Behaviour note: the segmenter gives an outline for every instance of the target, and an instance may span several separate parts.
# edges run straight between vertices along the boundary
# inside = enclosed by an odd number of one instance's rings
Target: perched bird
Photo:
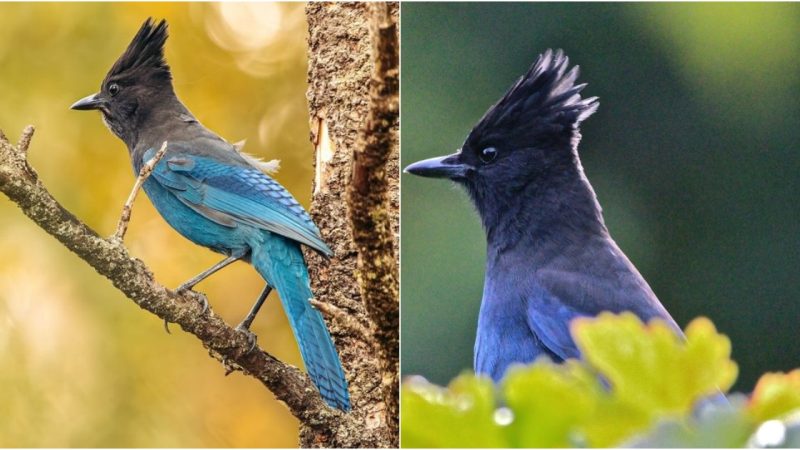
[[[681,331],[643,278],[610,236],[594,192],[584,173],[577,151],[580,123],[594,113],[599,105],[596,97],[582,99],[580,93],[586,84],[575,85],[579,67],[569,68],[568,58],[560,51],[547,50],[532,66],[480,120],[457,153],[418,162],[407,167],[406,172],[426,177],[448,178],[464,186],[478,210],[487,238],[487,265],[474,354],[474,370],[499,381],[511,363],[527,363],[544,354],[556,362],[581,356],[570,334],[569,322],[577,317],[594,316],[603,311],[619,312],[631,311],[644,321],[660,317],[681,337]]]
[[[230,144],[202,125],[177,97],[173,88],[171,71],[164,58],[164,46],[168,36],[166,20],[155,24],[148,18],[102,82],[100,92],[82,99],[71,106],[77,110],[99,110],[107,127],[127,145],[135,174],[167,142],[167,151],[143,186],[153,205],[169,224],[190,241],[225,255],[224,260],[179,287],[178,291],[188,289],[213,273],[237,260],[249,261],[266,281],[266,286],[248,315],[237,328],[246,334],[255,346],[255,337],[248,329],[272,288],[277,290],[292,328],[308,373],[324,399],[330,406],[345,410],[350,410],[348,387],[337,352],[321,315],[309,302],[312,297],[307,269],[301,249],[303,244],[328,257],[332,252],[322,239],[318,229],[301,205],[279,184],[262,171],[276,168],[271,163],[263,164],[242,152],[239,145]]]

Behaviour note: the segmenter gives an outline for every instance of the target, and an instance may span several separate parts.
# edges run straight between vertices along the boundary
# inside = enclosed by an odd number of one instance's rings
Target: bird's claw
[[[185,293],[191,293],[193,298],[202,306],[201,314],[207,313],[209,308],[209,303],[207,298],[203,295],[196,292],[192,290],[193,285],[183,284],[174,290],[175,294],[182,295]]]
[[[192,298],[193,298],[202,306],[201,316],[207,313],[209,309],[209,303],[207,298],[203,295],[193,291],[191,285],[183,284],[173,291],[178,295],[182,295],[186,293],[191,293]],[[165,317],[164,322],[164,328],[167,333],[171,334],[169,327],[169,322]]]
[[[247,352],[248,353],[252,352],[256,347],[257,341],[257,337],[254,333],[240,323],[235,329],[236,331],[244,334],[249,344]]]
[[[201,314],[203,315],[207,313],[209,308],[209,303],[207,298],[203,295],[196,295],[196,300],[201,304],[202,308]]]

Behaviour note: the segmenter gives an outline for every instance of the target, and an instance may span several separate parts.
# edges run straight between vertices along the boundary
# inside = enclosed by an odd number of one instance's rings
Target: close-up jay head
[[[648,4],[484,3],[452,4],[408,3],[404,9],[403,153],[402,274],[403,308],[403,372],[444,387],[466,369],[501,379],[507,361],[526,362],[541,354],[556,362],[570,356],[591,357],[576,350],[566,327],[578,316],[595,317],[598,310],[633,312],[640,320],[659,316],[673,332],[705,316],[732,341],[732,359],[740,366],[733,392],[750,392],[765,371],[791,371],[800,356],[792,331],[798,314],[798,222],[795,215],[798,182],[798,61],[793,55],[799,41],[797,4]],[[503,24],[488,33],[474,33],[488,22]]]
[[[554,195],[567,196],[573,194],[569,184],[584,184],[585,180],[577,150],[580,137],[579,124],[598,109],[597,97],[581,98],[581,92],[587,84],[575,84],[580,72],[578,66],[570,66],[568,57],[560,50],[546,50],[496,104],[491,107],[474,127],[458,152],[447,156],[428,159],[408,166],[405,171],[419,176],[448,178],[463,185],[471,196],[488,231],[495,228],[501,217],[511,220],[520,212],[519,208],[532,209],[532,204],[519,202],[521,198],[537,197],[544,203]],[[545,211],[539,210],[536,214],[543,215]],[[592,199],[581,199],[590,203]]]
[[[149,112],[160,104],[177,101],[172,85],[172,75],[164,57],[164,46],[168,36],[166,20],[162,20],[155,26],[149,18],[139,30],[126,50],[113,65],[103,80],[98,93],[85,97],[71,106],[74,110],[98,110],[102,113],[103,121],[115,135],[130,145],[136,138],[136,130],[149,116]]]
[[[406,168],[407,172],[422,176],[448,178],[461,183],[466,187],[484,218],[515,196],[536,192],[545,192],[548,187],[580,176],[581,172],[577,149],[580,138],[579,124],[597,110],[597,97],[582,99],[580,94],[587,84],[575,84],[579,71],[579,66],[569,67],[569,58],[561,51],[547,50],[498,102],[489,109],[468,136],[462,147],[457,153],[416,163]]]

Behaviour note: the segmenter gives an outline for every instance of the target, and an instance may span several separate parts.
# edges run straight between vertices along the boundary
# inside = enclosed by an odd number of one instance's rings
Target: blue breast
[[[474,369],[476,373],[489,376],[496,382],[500,381],[510,365],[517,363],[523,364],[532,362],[540,356],[545,355],[555,359],[538,338],[531,330],[527,322],[526,300],[507,293],[499,293],[493,291],[491,280],[487,280],[481,305],[479,317],[474,356]]]

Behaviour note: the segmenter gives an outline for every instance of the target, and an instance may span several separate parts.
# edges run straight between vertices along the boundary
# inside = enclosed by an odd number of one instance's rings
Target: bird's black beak
[[[95,110],[100,109],[105,104],[105,100],[101,98],[99,94],[93,94],[77,101],[70,108],[74,110]]]
[[[464,164],[460,160],[460,152],[451,155],[440,157],[431,158],[414,163],[405,168],[404,172],[424,177],[457,179],[465,177],[470,167]]]

